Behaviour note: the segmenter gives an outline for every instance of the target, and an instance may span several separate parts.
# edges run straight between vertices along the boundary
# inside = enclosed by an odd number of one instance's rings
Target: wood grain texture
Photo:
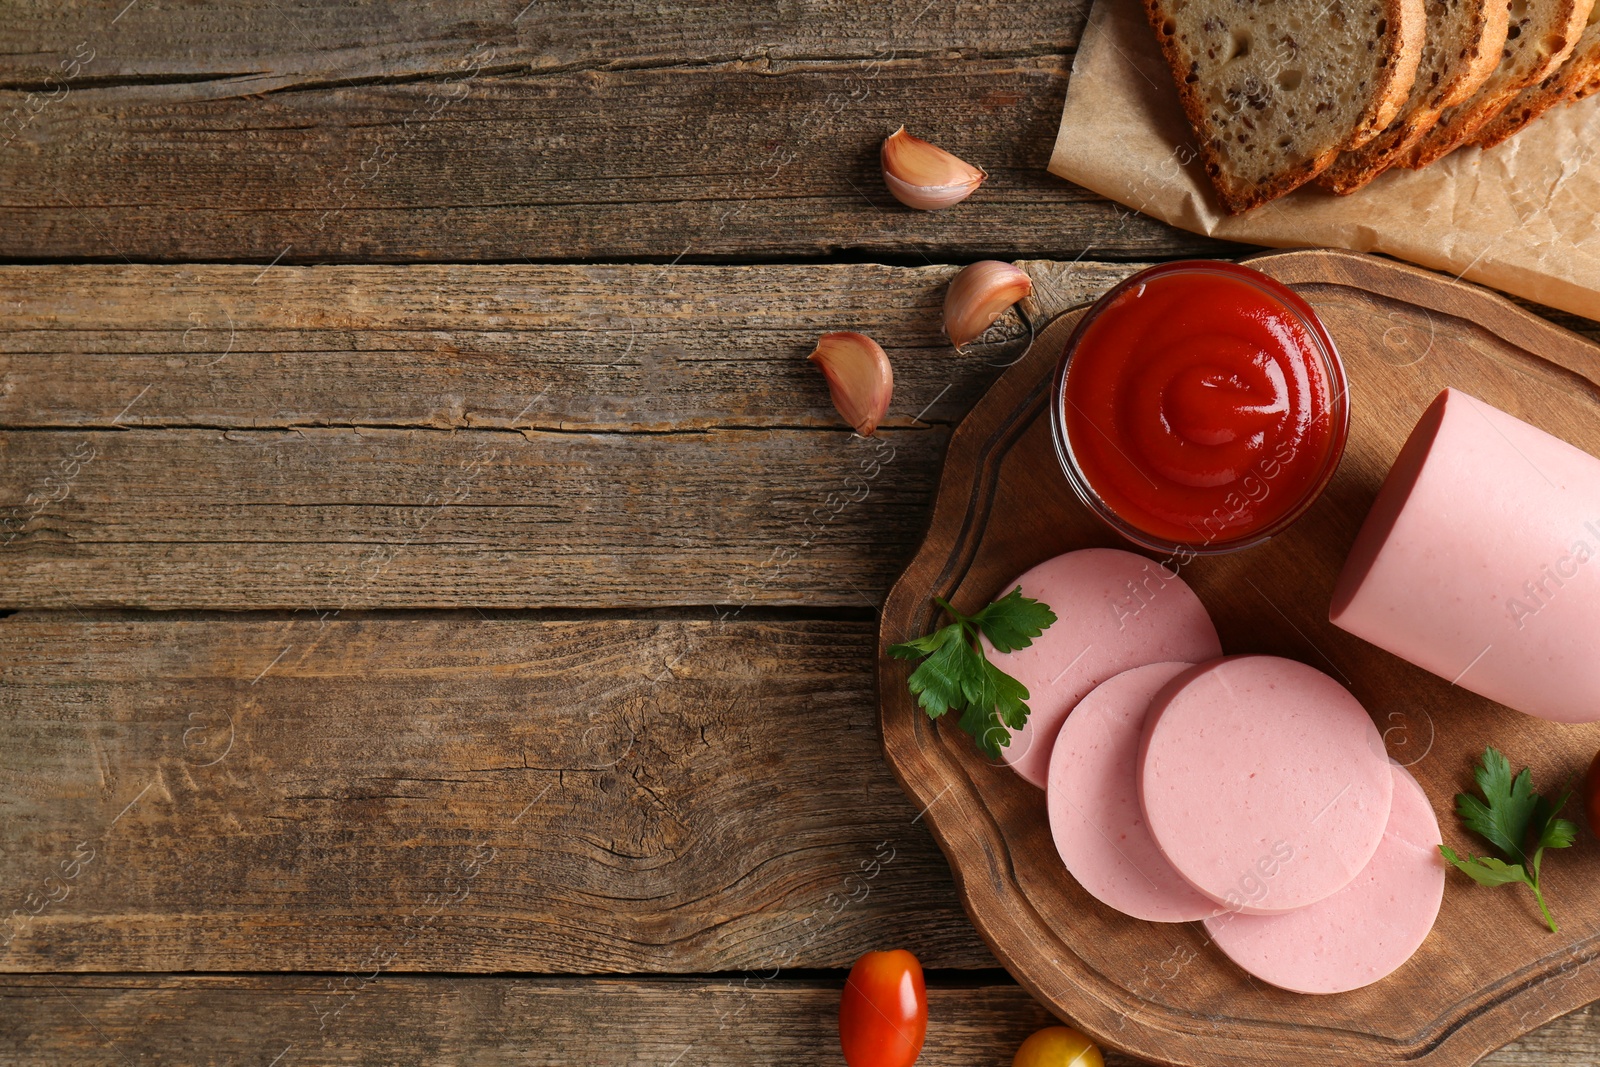
[[[956,422],[1027,341],[1026,328],[1008,314],[967,357],[958,357],[940,332],[944,288],[958,268],[945,265],[910,268],[862,264],[802,266],[318,266],[114,266],[0,267],[0,428],[162,428],[255,429],[329,427],[631,431],[842,427],[822,377],[805,358],[822,332],[849,328],[874,336],[895,363],[896,401],[883,425],[893,428]],[[1055,301],[1087,301],[1145,263],[1024,262]]]
[[[0,980],[0,1056],[15,1067],[37,1067],[72,1062],[183,1063],[198,1067],[277,1062],[276,1067],[318,1064],[470,1063],[476,1067],[567,1067],[573,1063],[748,1067],[752,1062],[831,1066],[840,1063],[835,1015],[844,978],[795,978],[766,974],[728,978],[638,979],[381,976],[366,983],[353,976],[225,976],[17,975]],[[938,1065],[1005,1065],[1027,1035],[1056,1021],[1014,984],[992,979],[956,980],[936,973],[929,984],[930,1024],[922,1062]],[[1588,1064],[1600,1061],[1600,1014],[1584,1008],[1482,1059],[1479,1067],[1548,1067],[1552,1064]],[[1139,1067],[1144,1061],[1108,1051],[1108,1067]]]
[[[124,12],[128,0],[16,0],[8,5],[6,35],[12,51],[0,57],[0,85],[31,85],[62,74],[56,55],[81,39],[96,47],[96,56],[73,83],[107,79],[177,82],[184,79],[284,79],[288,85],[355,79],[411,77],[448,72],[457,57],[478,43],[494,46],[501,64],[535,72],[573,68],[693,65],[741,59],[869,59],[891,49],[902,55],[987,56],[1070,52],[1076,46],[1088,9],[1083,0],[1058,4],[962,5],[896,0],[865,7],[834,0],[798,5],[752,5],[716,0],[627,8],[568,0],[459,0],[447,5],[411,0],[377,6],[350,0],[287,8],[266,0],[243,0],[225,7],[169,6],[145,0]]]
[[[20,613],[0,622],[0,970],[105,970],[711,972],[848,966],[868,944],[906,944],[931,967],[995,966],[956,904],[946,864],[879,758],[871,686],[874,629],[869,622],[722,621],[709,611],[682,618],[486,619],[478,614],[342,617],[132,616]]]
[[[939,337],[939,306],[952,269],[843,265],[808,267],[281,267],[0,267],[0,297],[12,313],[0,352],[0,607],[109,605],[239,608],[740,604],[875,605],[920,535],[946,431],[1027,340],[1021,321],[1009,316],[975,354],[959,358]],[[868,329],[886,345],[899,370],[895,404],[877,443],[843,432],[821,376],[804,359],[821,331],[847,326]],[[1032,265],[1060,299],[1088,300],[1129,268],[1099,263]]]
[[[1151,924],[1128,918],[1098,903],[1062,872],[1046,821],[1042,794],[1002,765],[990,765],[957,730],[927,721],[904,690],[907,668],[882,649],[930,626],[930,594],[970,612],[1028,567],[1063,550],[1119,543],[1066,489],[1054,456],[1045,409],[1051,373],[1074,316],[1063,316],[973,410],[953,438],[928,539],[884,606],[880,644],[881,721],[887,757],[915,804],[942,797],[928,815],[977,927],[1010,971],[1040,999],[1123,1049],[1176,1064],[1321,1065],[1412,1063],[1456,1067],[1600,995],[1600,899],[1585,891],[1600,875],[1600,848],[1590,836],[1545,871],[1547,893],[1564,901],[1560,936],[1549,934],[1526,899],[1486,893],[1453,873],[1434,932],[1408,964],[1380,983],[1336,996],[1305,997],[1256,983],[1222,957],[1200,924]],[[1327,671],[1346,684],[1379,723],[1392,756],[1407,764],[1433,800],[1446,842],[1459,851],[1471,846],[1449,803],[1486,745],[1494,743],[1546,784],[1583,772],[1600,742],[1600,724],[1559,726],[1508,711],[1336,629],[1325,618],[1333,582],[1386,471],[1421,412],[1446,384],[1464,389],[1586,449],[1600,454],[1599,348],[1514,307],[1492,293],[1419,270],[1349,253],[1310,251],[1254,258],[1252,265],[1296,287],[1337,339],[1349,373],[1352,410],[1349,444],[1330,488],[1291,530],[1255,550],[1188,561],[1181,570],[1217,623],[1224,650],[1288,655]]]
[[[992,59],[903,58],[891,50],[868,62],[758,57],[691,66],[496,73],[497,56],[464,48],[443,76],[418,81],[335,83],[280,92],[249,79],[60,88],[54,101],[30,104],[22,90],[0,91],[0,117],[23,110],[12,131],[0,130],[7,182],[0,208],[0,257],[247,261],[417,261],[777,258],[845,253],[960,259],[991,255],[1121,259],[1226,250],[1232,246],[1176,231],[1045,173],[1072,59],[1064,54]],[[972,200],[948,211],[922,213],[899,206],[884,190],[877,155],[881,139],[903,123],[985,168],[992,177]]]
[[[0,605],[267,608],[793,605],[873,607],[910,554],[922,529],[946,432],[938,428],[885,432],[872,442],[838,431],[711,431],[664,435],[396,430],[17,432],[0,435],[0,462],[7,471],[4,505],[20,524],[0,553]]]

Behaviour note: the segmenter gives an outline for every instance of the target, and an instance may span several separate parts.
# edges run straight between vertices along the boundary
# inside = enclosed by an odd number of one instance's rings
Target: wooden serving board
[[[963,421],[951,440],[928,536],[886,602],[881,623],[878,673],[883,750],[898,780],[926,816],[954,871],[968,915],[1000,960],[1041,1002],[1106,1044],[1152,1060],[1183,1065],[1461,1065],[1600,995],[1600,840],[1584,829],[1576,846],[1549,858],[1544,877],[1561,933],[1548,932],[1525,888],[1481,888],[1452,870],[1437,925],[1418,954],[1393,975],[1363,990],[1323,997],[1287,993],[1251,979],[1211,945],[1201,924],[1153,924],[1123,916],[1094,900],[1068,875],[1051,844],[1044,793],[984,758],[952,721],[927,720],[905,688],[911,665],[887,657],[886,648],[935,626],[934,594],[969,612],[1000,593],[1025,569],[1055,554],[1089,546],[1128,547],[1073,498],[1052,450],[1046,402],[1056,358],[1081,309],[1056,317]],[[1342,352],[1351,384],[1352,422],[1347,451],[1327,493],[1288,533],[1244,553],[1199,559],[1182,570],[1216,621],[1226,653],[1265,652],[1305,661],[1343,681],[1374,716],[1393,757],[1408,765],[1430,795],[1447,845],[1482,852],[1453,815],[1453,795],[1469,785],[1473,763],[1491,742],[1533,772],[1536,786],[1551,790],[1585,769],[1600,743],[1600,725],[1565,726],[1527,717],[1453,686],[1330,625],[1326,616],[1336,575],[1386,472],[1423,408],[1446,386],[1458,387],[1600,455],[1600,349],[1480,288],[1372,257],[1317,249],[1256,257],[1249,264],[1292,286],[1316,308]]]

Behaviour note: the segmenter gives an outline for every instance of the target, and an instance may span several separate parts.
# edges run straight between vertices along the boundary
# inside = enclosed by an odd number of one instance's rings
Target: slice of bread
[[[1509,10],[1508,0],[1426,0],[1427,15],[1424,47],[1411,94],[1399,117],[1374,139],[1358,149],[1342,153],[1317,180],[1319,186],[1344,196],[1366,185],[1404,155],[1433,126],[1441,112],[1466,100],[1486,81],[1500,61],[1507,35]]]
[[[1600,71],[1585,85],[1575,90],[1568,103],[1576,103],[1600,91]]]
[[[1596,70],[1587,84],[1580,86],[1576,88],[1569,103],[1574,103],[1600,91],[1600,70]],[[1596,2],[1595,9],[1600,10],[1600,2]]]
[[[1282,195],[1313,178],[1345,148],[1363,144],[1392,122],[1408,97],[1422,51],[1425,17],[1423,0],[1144,0],[1145,8],[1170,67],[1208,175],[1226,211],[1238,213]]]
[[[1420,140],[1403,165],[1413,168],[1425,167],[1473,138],[1524,89],[1537,84],[1558,69],[1575,47],[1593,5],[1593,0],[1511,0],[1510,27],[1501,62],[1473,98],[1443,113],[1435,126]]]
[[[1484,149],[1494,147],[1515,134],[1546,111],[1558,105],[1578,99],[1600,78],[1600,2],[1591,9],[1587,24],[1576,46],[1563,65],[1537,85],[1523,90],[1508,106],[1479,132],[1473,142]]]

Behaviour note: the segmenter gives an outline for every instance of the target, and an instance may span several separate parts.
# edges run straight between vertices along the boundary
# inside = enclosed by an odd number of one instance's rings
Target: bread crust
[[[1474,25],[1468,40],[1465,62],[1458,65],[1453,76],[1409,114],[1403,114],[1376,138],[1358,150],[1344,152],[1318,179],[1318,186],[1342,196],[1348,195],[1365,186],[1404,157],[1433,126],[1443,111],[1468,99],[1489,78],[1499,61],[1508,35],[1510,0],[1486,0],[1472,8]]]
[[[1280,197],[1313,179],[1337,158],[1343,144],[1284,169],[1270,179],[1245,188],[1232,188],[1224,179],[1221,159],[1206,131],[1209,126],[1205,103],[1196,87],[1188,83],[1186,62],[1176,41],[1162,30],[1166,19],[1159,0],[1142,0],[1146,17],[1156,35],[1190,125],[1195,134],[1202,164],[1224,210],[1235,215]],[[1352,136],[1365,142],[1390,122],[1408,97],[1420,58],[1425,25],[1424,0],[1383,0],[1388,28],[1384,35],[1377,82]]]
[[[1581,98],[1600,75],[1600,22],[1592,22],[1585,28],[1577,46],[1562,67],[1536,86],[1524,90],[1498,115],[1479,132],[1473,143],[1484,149],[1492,148],[1505,141],[1552,108]]]
[[[1426,27],[1425,0],[1387,0],[1387,16],[1391,27],[1390,44],[1382,66],[1388,75],[1386,81],[1379,87],[1350,140],[1342,147],[1347,150],[1359,148],[1369,142],[1390,125],[1399,114],[1409,98],[1423,50]]]
[[[1468,101],[1444,113],[1437,124],[1421,139],[1401,164],[1412,169],[1419,169],[1443,157],[1472,139],[1513,101],[1522,90],[1538,84],[1557,70],[1574,51],[1595,0],[1559,0],[1560,6],[1552,27],[1565,44],[1516,84],[1499,87],[1490,93],[1481,91]]]
[[[1480,35],[1474,43],[1472,58],[1462,75],[1447,93],[1442,91],[1435,108],[1440,112],[1465,102],[1487,81],[1497,66],[1506,42],[1509,28],[1510,2],[1491,0],[1484,12],[1484,20],[1480,28]]]

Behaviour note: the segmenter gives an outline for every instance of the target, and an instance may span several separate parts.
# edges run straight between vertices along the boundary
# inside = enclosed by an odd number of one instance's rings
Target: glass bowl
[[[1137,273],[1112,288],[1091,306],[1070,335],[1056,368],[1051,395],[1051,427],[1056,454],[1067,479],[1078,498],[1108,526],[1138,546],[1175,556],[1215,555],[1253,547],[1284,531],[1306,512],[1325,489],[1342,456],[1348,434],[1349,409],[1347,380],[1343,364],[1334,342],[1312,308],[1288,287],[1257,271],[1235,263],[1223,261],[1189,260],[1160,265]],[[1301,494],[1284,511],[1264,525],[1222,540],[1201,536],[1185,540],[1153,533],[1113,509],[1096,489],[1074,452],[1066,416],[1066,389],[1069,372],[1082,341],[1100,316],[1126,292],[1156,279],[1192,274],[1213,275],[1244,283],[1299,321],[1312,342],[1312,358],[1320,361],[1331,396],[1326,414],[1332,421],[1324,456]]]

